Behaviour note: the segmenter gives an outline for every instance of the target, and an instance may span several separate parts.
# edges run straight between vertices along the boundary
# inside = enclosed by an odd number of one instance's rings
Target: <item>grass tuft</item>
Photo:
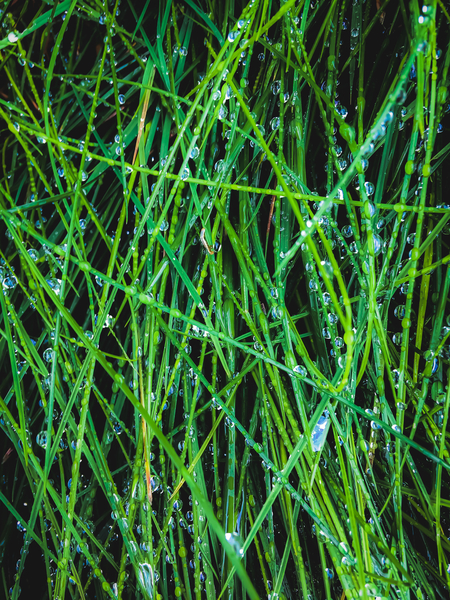
[[[447,599],[450,581],[450,459],[447,429],[450,400],[450,247],[448,74],[450,59],[448,2],[297,1],[153,2],[90,0],[2,1],[1,5],[0,78],[1,156],[0,185],[0,450],[1,458],[0,597],[65,599],[327,599]]]

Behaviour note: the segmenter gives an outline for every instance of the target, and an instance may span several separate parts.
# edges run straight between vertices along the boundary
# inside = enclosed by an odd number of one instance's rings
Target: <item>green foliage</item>
[[[448,3],[333,1],[140,1],[72,0],[38,2],[2,0],[0,18],[2,162],[0,178],[0,348],[1,504],[0,551],[2,595],[42,598],[253,599],[447,598],[450,579],[448,414],[450,401],[449,218],[448,68],[450,63]]]

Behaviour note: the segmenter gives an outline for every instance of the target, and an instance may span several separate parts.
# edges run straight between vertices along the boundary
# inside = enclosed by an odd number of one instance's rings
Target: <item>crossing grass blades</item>
[[[38,2],[4,0],[0,4],[0,105],[1,129],[0,212],[0,478],[0,596],[5,598],[98,599],[353,599],[448,599],[450,576],[449,404],[450,310],[449,97],[449,2],[344,1],[186,0],[179,2],[72,0]]]

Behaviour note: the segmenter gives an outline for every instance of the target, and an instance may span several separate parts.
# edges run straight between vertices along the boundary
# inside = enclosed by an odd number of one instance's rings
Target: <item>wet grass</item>
[[[59,3],[4,1],[1,6],[0,77],[1,154],[0,195],[0,307],[1,597],[161,599],[277,598],[310,600],[447,598],[450,579],[449,407],[450,263],[448,32],[450,17],[444,3],[288,1],[160,2],[65,0]]]

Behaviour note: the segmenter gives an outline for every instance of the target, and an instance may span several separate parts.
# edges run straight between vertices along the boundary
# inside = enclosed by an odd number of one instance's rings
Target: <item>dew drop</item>
[[[311,434],[311,438],[312,448],[315,453],[320,450],[325,442],[326,438],[327,430],[327,426],[329,422],[329,415],[328,411],[325,411],[318,421]]]
[[[279,94],[281,87],[281,82],[282,81],[278,80],[274,82],[273,82],[271,86],[271,90],[274,95],[275,95]]]
[[[41,431],[36,437],[36,442],[40,447],[45,448],[46,448],[47,444],[47,432],[43,431]]]
[[[294,365],[293,371],[298,374],[302,377],[306,377],[307,373],[307,371],[304,366],[300,365],[296,365],[295,367]]]
[[[146,593],[153,599],[153,580],[157,581],[155,571],[155,578],[153,572],[151,565],[147,563],[140,563],[138,566],[138,579],[141,586]]]
[[[227,532],[225,535],[226,540],[229,545],[240,558],[244,556],[243,544],[243,540],[239,534],[234,532],[232,533]]]

